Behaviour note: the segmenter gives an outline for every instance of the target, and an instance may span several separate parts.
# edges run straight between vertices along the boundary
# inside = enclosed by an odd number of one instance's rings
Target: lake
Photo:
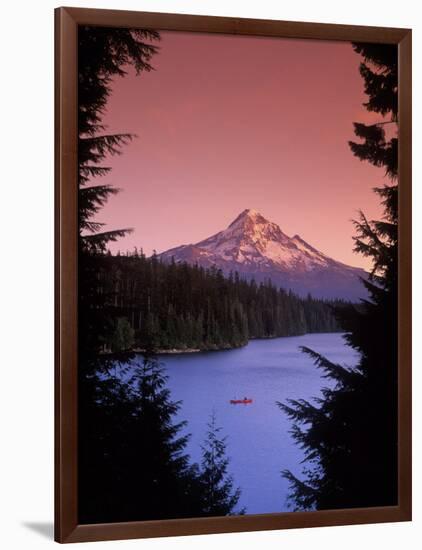
[[[289,433],[291,422],[277,406],[276,401],[284,402],[288,399],[310,399],[321,395],[321,389],[329,383],[307,355],[298,350],[300,346],[307,346],[335,362],[350,366],[356,365],[359,355],[346,345],[340,333],[324,334],[308,334],[303,336],[251,341],[247,346],[234,350],[160,356],[169,377],[168,383],[173,399],[183,401],[178,419],[188,420],[187,432],[192,433],[187,450],[193,460],[201,461],[201,445],[205,438],[210,415],[215,412],[218,425],[222,427],[222,434],[227,436],[227,454],[230,458],[229,469],[234,478],[235,486],[242,490],[239,507],[246,507],[246,513],[254,514],[287,511],[288,482],[280,475],[281,470],[288,469],[300,476],[303,453],[295,444]],[[231,399],[243,399],[244,397],[253,398],[253,404],[230,404]]]

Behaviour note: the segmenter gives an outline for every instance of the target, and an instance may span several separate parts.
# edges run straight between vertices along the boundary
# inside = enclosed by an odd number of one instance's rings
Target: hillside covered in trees
[[[182,264],[160,262],[155,255],[150,258],[136,252],[126,256],[102,256],[101,261],[103,266],[99,273],[99,289],[108,304],[111,325],[109,335],[104,344],[104,350],[115,352],[128,349],[144,348],[147,343],[153,342],[155,349],[199,349],[203,350],[224,349],[245,345],[249,339],[299,335],[311,332],[333,332],[339,329],[332,312],[332,303],[311,298],[303,299],[274,286],[270,281],[259,284],[241,279],[237,273],[225,278],[220,270]]]

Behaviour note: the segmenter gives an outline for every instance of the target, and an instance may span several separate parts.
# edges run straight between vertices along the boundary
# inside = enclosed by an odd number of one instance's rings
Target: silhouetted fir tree
[[[105,252],[108,243],[126,234],[128,230],[106,231],[94,218],[110,196],[116,193],[116,189],[108,185],[87,185],[93,178],[107,175],[110,169],[100,164],[108,155],[119,154],[121,147],[133,137],[128,134],[108,135],[101,119],[110,93],[113,76],[125,76],[125,67],[130,64],[138,73],[152,69],[149,61],[157,49],[144,41],[159,39],[157,32],[125,29],[90,28],[82,26],[79,30],[79,134],[78,151],[79,173],[79,381],[79,518],[81,522],[123,521],[138,519],[192,515],[191,502],[185,492],[183,481],[189,473],[187,458],[181,452],[187,440],[176,436],[182,425],[171,425],[171,418],[177,412],[178,404],[172,403],[164,387],[165,377],[149,355],[130,380],[124,380],[130,369],[122,365],[133,356],[125,351],[132,345],[133,331],[126,317],[117,317],[115,307],[119,300],[116,285],[105,292],[101,274],[108,256]],[[108,356],[100,354],[110,341],[114,353]]]
[[[230,461],[226,453],[226,437],[220,437],[221,427],[217,427],[215,414],[213,411],[208,426],[207,436],[202,449],[202,456],[200,478],[202,486],[202,503],[203,515],[208,516],[220,516],[229,515],[234,513],[241,514],[245,513],[244,509],[234,512],[239,500],[241,492],[239,488],[234,489],[234,484],[233,477],[228,474],[228,468]]]
[[[201,488],[196,467],[189,464],[189,456],[184,453],[189,435],[180,435],[187,422],[174,422],[173,419],[180,409],[181,403],[172,401],[166,383],[168,378],[152,350],[145,353],[143,361],[132,368],[130,381],[131,391],[130,402],[134,409],[129,421],[134,425],[126,433],[123,443],[125,456],[117,460],[126,466],[117,479],[118,485],[115,489],[122,507],[118,512],[121,520],[173,518],[194,516],[201,513],[202,507],[199,498]]]
[[[88,185],[94,178],[103,177],[110,172],[110,168],[102,164],[107,155],[120,153],[121,147],[133,137],[129,134],[106,134],[102,119],[111,89],[112,79],[117,76],[124,76],[128,65],[134,66],[137,73],[151,70],[150,59],[157,49],[145,40],[157,40],[160,36],[154,31],[80,26],[78,32],[78,166],[79,198],[78,202],[79,230],[79,353],[87,368],[87,358],[96,358],[97,354],[103,347],[105,334],[109,337],[114,328],[106,307],[111,297],[98,293],[98,274],[103,262],[102,256],[108,243],[126,234],[128,229],[102,231],[103,224],[93,218],[111,196],[119,190],[109,185]]]
[[[340,323],[346,331],[346,342],[360,354],[360,360],[356,368],[347,368],[333,363],[311,350],[304,349],[324,371],[325,376],[332,381],[332,389],[324,389],[322,397],[313,404],[303,400],[279,404],[294,422],[292,433],[298,444],[304,449],[308,465],[301,480],[286,470],[283,474],[291,483],[291,500],[297,509],[321,509],[396,505],[398,496],[397,491],[397,390],[397,245],[398,193],[396,181],[397,175],[397,137],[387,137],[385,128],[392,123],[394,131],[397,118],[397,47],[393,45],[369,44],[354,44],[353,48],[365,58],[360,68],[368,98],[366,109],[389,117],[371,125],[355,123],[355,133],[363,142],[350,144],[352,152],[359,158],[384,169],[391,183],[375,190],[381,198],[385,214],[381,221],[368,221],[362,212],[356,224],[355,250],[372,259],[373,269],[370,279],[364,282],[370,297],[359,305],[344,305],[336,310]]]

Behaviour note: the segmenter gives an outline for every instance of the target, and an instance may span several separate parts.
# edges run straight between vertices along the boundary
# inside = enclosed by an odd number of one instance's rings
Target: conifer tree
[[[158,39],[159,35],[153,31],[81,26],[78,31],[78,153],[79,195],[78,207],[79,221],[79,334],[79,416],[82,420],[79,425],[79,521],[84,522],[113,521],[118,510],[115,499],[117,484],[125,465],[114,453],[116,442],[121,442],[131,415],[130,391],[128,385],[111,371],[114,364],[112,357],[100,356],[101,352],[112,338],[115,327],[110,310],[112,295],[102,291],[101,269],[106,258],[106,244],[126,234],[127,229],[103,231],[103,224],[94,218],[105,203],[117,190],[111,186],[92,183],[95,178],[107,176],[111,169],[103,164],[107,156],[119,153],[122,146],[132,138],[130,134],[111,135],[106,133],[102,120],[114,76],[124,76],[127,64],[133,65],[138,73],[151,70],[150,59],[157,49],[145,41]],[[120,360],[124,359],[126,354],[120,354]]]
[[[305,349],[323,370],[326,377],[331,380],[331,388],[324,389],[322,398],[313,403],[301,400],[279,405],[294,422],[292,434],[304,451],[308,465],[301,480],[286,470],[283,475],[291,482],[291,501],[297,509],[320,509],[396,505],[398,496],[397,463],[397,390],[397,249],[398,193],[397,182],[397,138],[394,133],[397,117],[397,47],[393,45],[369,44],[354,44],[355,51],[364,57],[360,69],[368,99],[365,108],[380,115],[380,122],[369,125],[355,123],[355,135],[363,141],[349,143],[353,154],[362,160],[384,169],[391,183],[375,189],[384,207],[384,218],[379,221],[369,221],[362,212],[356,224],[355,251],[372,259],[372,271],[368,280],[364,282],[370,297],[359,305],[345,306],[336,310],[341,325],[345,328],[347,344],[360,353],[360,361],[354,369],[335,364],[311,350]]]
[[[139,30],[99,27],[80,26],[78,30],[78,172],[79,194],[78,206],[79,226],[79,354],[87,369],[90,360],[96,362],[97,353],[102,350],[105,338],[110,338],[114,327],[106,306],[110,297],[97,291],[100,284],[99,274],[107,244],[125,235],[130,229],[123,229],[104,231],[103,223],[94,218],[110,197],[118,192],[117,188],[107,184],[99,184],[94,181],[109,174],[110,168],[103,164],[108,155],[121,154],[121,147],[133,138],[131,134],[108,134],[102,121],[108,99],[110,95],[113,78],[125,76],[128,64],[133,66],[138,74],[152,70],[150,62],[157,49],[150,41],[159,39],[158,33],[150,30]]]
[[[127,318],[123,317],[118,317],[116,321],[115,330],[111,342],[111,349],[113,352],[117,352],[130,350],[133,346],[134,342],[134,331],[129,322]]]
[[[228,474],[229,459],[226,454],[226,437],[220,437],[221,427],[217,427],[215,411],[213,412],[208,425],[207,437],[202,449],[202,457],[200,478],[202,487],[202,507],[203,515],[208,516],[221,516],[233,514],[235,508],[239,501],[241,492],[239,488],[234,489],[234,482],[232,476]],[[243,509],[236,513],[244,514]]]
[[[174,418],[180,409],[181,403],[172,401],[166,384],[168,378],[151,348],[145,352],[143,360],[133,368],[130,383],[132,389],[131,400],[133,407],[133,415],[130,420],[134,427],[125,436],[125,441],[121,442],[127,449],[127,456],[124,461],[126,468],[119,480],[121,491],[121,497],[125,500],[124,511],[121,515],[126,521],[132,519],[163,519],[194,516],[202,513],[202,507],[199,499],[200,485],[196,467],[189,464],[189,456],[184,452],[189,436],[180,434],[186,427],[186,421],[175,422]]]

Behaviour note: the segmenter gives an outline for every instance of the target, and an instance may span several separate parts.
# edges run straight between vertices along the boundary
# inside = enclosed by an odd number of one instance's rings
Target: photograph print
[[[79,229],[78,282],[78,523],[87,524],[393,506],[398,504],[398,176],[398,45],[79,25],[78,34],[78,209]]]

